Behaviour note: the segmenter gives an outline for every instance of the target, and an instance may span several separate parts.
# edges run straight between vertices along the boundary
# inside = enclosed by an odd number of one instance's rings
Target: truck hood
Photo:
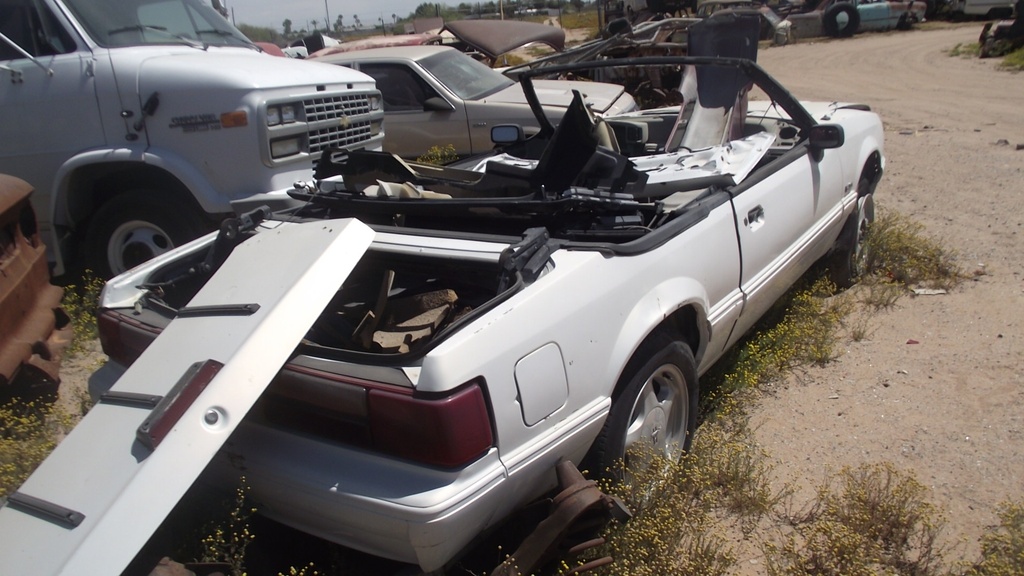
[[[626,94],[622,86],[584,81],[552,80],[534,80],[533,84],[539,100],[543,106],[565,108],[571,103],[573,90],[581,91],[585,101],[595,113],[610,115],[631,111],[636,108],[635,101]],[[522,85],[518,83],[483,99],[488,102],[515,103],[528,105]]]
[[[275,57],[246,49],[221,48],[202,51],[195,49],[157,49],[145,50],[138,63],[138,89],[143,99],[150,93],[165,87],[180,90],[183,84],[204,88],[224,86],[250,90],[267,90],[290,87],[300,87],[305,92],[310,91],[309,86],[348,83],[373,85],[373,80],[368,76],[356,71],[322,63]],[[111,56],[116,62],[120,55],[112,52]],[[125,57],[138,58],[137,54]]]

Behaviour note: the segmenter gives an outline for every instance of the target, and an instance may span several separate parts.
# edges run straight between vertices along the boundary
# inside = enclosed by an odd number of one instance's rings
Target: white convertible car
[[[221,232],[167,253],[109,282],[102,297],[101,336],[112,372],[95,408],[0,511],[0,555],[12,573],[119,574],[204,467],[231,485],[245,475],[262,514],[331,541],[434,571],[444,569],[476,536],[555,487],[555,463],[565,458],[599,474],[639,442],[650,442],[672,457],[686,448],[695,429],[699,378],[814,262],[826,260],[841,284],[854,280],[861,234],[872,215],[872,193],[884,168],[881,120],[864,105],[798,102],[749,58],[678,57],[599,62],[596,66],[643,66],[678,74],[684,105],[605,120],[593,117],[578,94],[562,122],[479,162],[478,171],[412,164],[386,153],[360,152],[321,160],[318,182],[291,191],[296,208],[270,215],[257,211],[226,222]],[[701,37],[691,28],[691,47]]]

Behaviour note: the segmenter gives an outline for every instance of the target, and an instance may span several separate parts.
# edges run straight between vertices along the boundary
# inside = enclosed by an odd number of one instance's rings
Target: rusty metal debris
[[[570,461],[562,459],[556,466],[560,492],[552,499],[550,513],[523,542],[515,552],[492,572],[492,576],[513,576],[532,573],[553,560],[571,560],[586,551],[604,543],[604,539],[599,536],[600,531],[610,520],[627,521],[632,514],[618,498],[603,493],[593,481],[587,481]],[[613,563],[613,558],[607,556],[589,561],[576,567],[566,574],[579,574]]]
[[[0,175],[0,326],[4,327],[0,339],[0,394],[6,395],[12,392],[12,388],[54,391],[59,383],[59,369],[63,351],[71,341],[72,331],[69,319],[60,307],[63,290],[51,284],[45,247],[37,230],[35,216],[29,200],[32,190],[28,182],[6,175]]]

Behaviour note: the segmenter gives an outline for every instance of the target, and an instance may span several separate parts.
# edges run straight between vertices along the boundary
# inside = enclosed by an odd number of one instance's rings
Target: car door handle
[[[762,206],[759,205],[749,211],[745,220],[744,221],[744,225],[751,225],[759,222],[764,219],[764,210]]]

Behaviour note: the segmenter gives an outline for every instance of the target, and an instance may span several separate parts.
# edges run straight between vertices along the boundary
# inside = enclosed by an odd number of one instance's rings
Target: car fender
[[[615,340],[608,362],[606,372],[614,377],[613,381],[617,381],[624,368],[642,342],[659,327],[665,325],[671,316],[684,307],[691,306],[695,311],[695,326],[692,327],[699,340],[693,351],[698,365],[705,352],[711,336],[711,328],[708,318],[709,303],[707,293],[703,285],[694,278],[684,277],[675,277],[667,280],[653,287],[635,302],[627,313]]]

